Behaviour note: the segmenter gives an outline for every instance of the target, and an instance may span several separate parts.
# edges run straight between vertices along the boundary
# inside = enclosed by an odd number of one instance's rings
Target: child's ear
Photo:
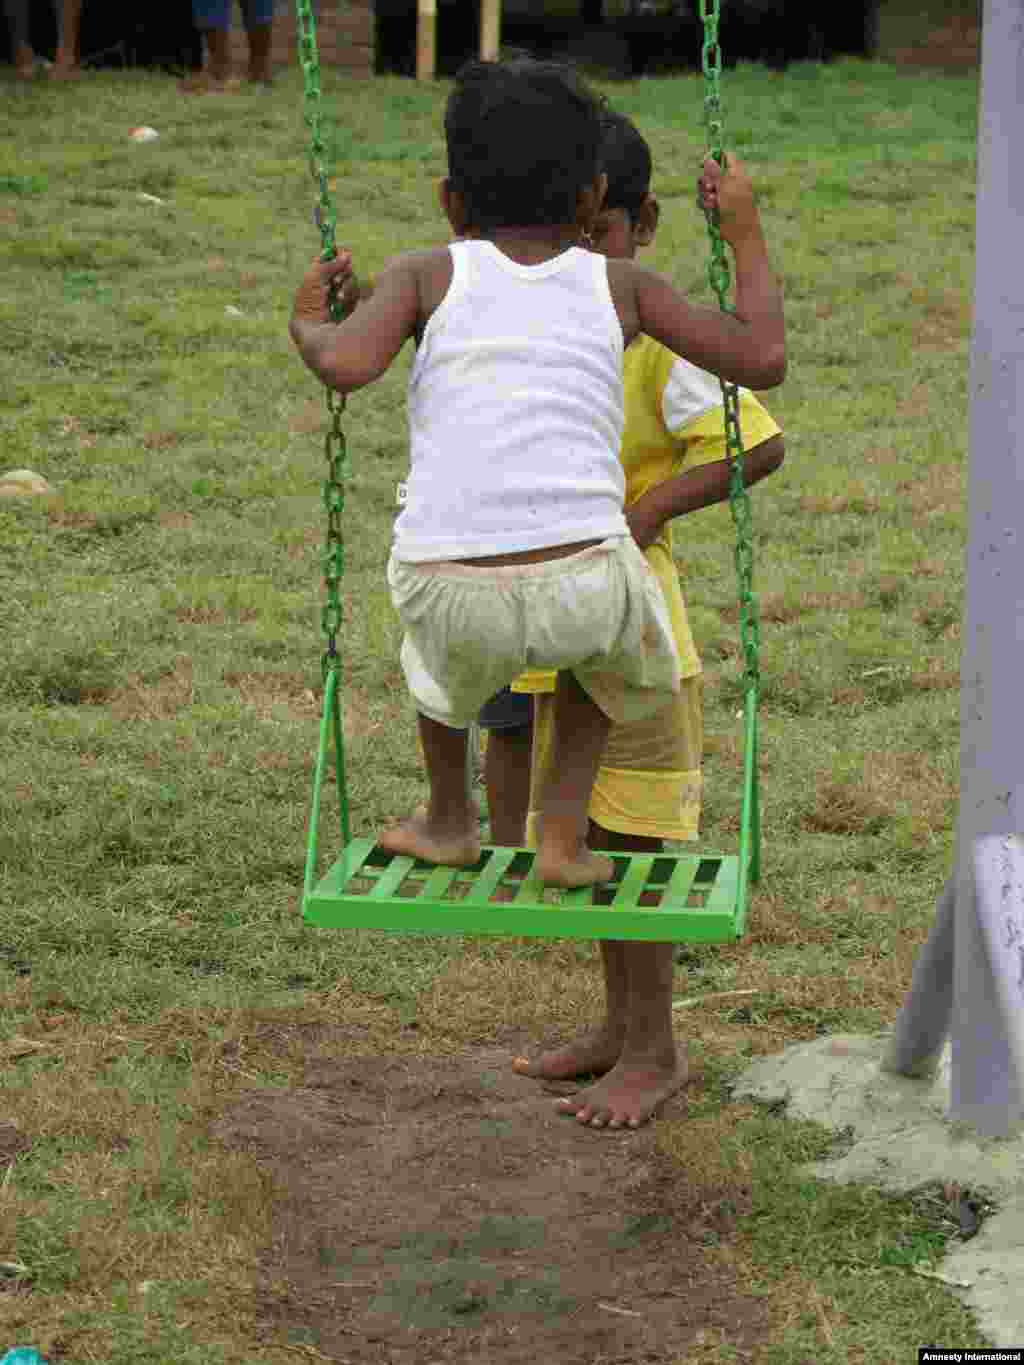
[[[651,244],[655,236],[660,216],[660,206],[656,198],[651,194],[646,194],[638,211],[636,227],[634,231],[634,240],[637,246],[647,246]]]
[[[437,182],[437,194],[438,202],[442,212],[447,218],[456,237],[462,236],[466,227],[466,219],[465,204],[461,194],[453,190],[449,177],[444,177]]]

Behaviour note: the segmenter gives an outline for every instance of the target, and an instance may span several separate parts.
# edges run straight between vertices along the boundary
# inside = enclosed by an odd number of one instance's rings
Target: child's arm
[[[626,519],[635,541],[644,550],[657,539],[664,523],[677,517],[726,500],[729,494],[731,462],[726,459],[693,468],[655,485],[624,510]],[[781,434],[776,434],[743,454],[744,486],[749,487],[777,470],[784,461],[784,442]]]
[[[760,390],[781,384],[786,370],[784,317],[781,291],[771,267],[749,176],[737,158],[730,157],[726,174],[711,157],[706,161],[699,191],[704,209],[718,210],[722,237],[731,245],[735,259],[736,298],[734,315],[693,305],[661,276],[633,266],[639,330],[652,336],[676,354],[729,381]]]
[[[296,293],[289,332],[306,365],[328,386],[346,394],[379,378],[392,362],[407,339],[413,335],[419,315],[418,272],[415,261],[406,255],[387,266],[376,280],[371,295],[339,325],[329,320],[328,297],[331,280],[338,279],[344,296],[351,279],[351,252],[343,251],[329,262],[314,261]]]

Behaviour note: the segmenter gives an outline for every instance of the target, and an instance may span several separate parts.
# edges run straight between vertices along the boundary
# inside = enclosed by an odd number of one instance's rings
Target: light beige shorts
[[[402,669],[419,712],[454,729],[473,724],[483,703],[523,672],[534,669],[571,670],[599,708],[617,724],[638,719],[664,708],[680,688],[680,667],[669,616],[660,584],[631,537],[614,537],[566,557],[528,564],[481,568],[449,561],[411,564],[390,558],[387,575],[393,603],[405,630],[401,651]]]

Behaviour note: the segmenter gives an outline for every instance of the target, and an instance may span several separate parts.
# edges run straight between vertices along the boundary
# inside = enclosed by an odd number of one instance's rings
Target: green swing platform
[[[327,390],[331,426],[325,441],[328,471],[324,492],[329,524],[324,565],[327,599],[321,618],[328,645],[323,661],[325,687],[311,806],[302,906],[304,921],[323,927],[376,929],[393,933],[690,942],[732,942],[744,933],[751,885],[759,880],[760,848],[758,761],[759,626],[752,586],[752,535],[735,385],[722,383],[726,438],[731,467],[729,500],[737,533],[736,556],[744,669],[744,759],[738,853],[609,854],[616,870],[612,881],[570,892],[545,886],[534,876],[532,850],[485,845],[472,868],[437,866],[382,850],[370,838],[351,838],[340,704],[341,661],[335,640],[341,623],[339,590],[343,574],[342,520],[346,447],[339,419],[345,401]],[[297,0],[300,60],[305,80],[306,121],[312,133],[311,169],[319,190],[318,221],[325,261],[335,254],[336,211],[329,187],[326,151],[322,134],[320,72],[314,20],[309,0]],[[718,32],[720,0],[701,0],[706,123],[711,154],[723,163],[719,84],[721,61]],[[324,875],[317,876],[322,790],[333,753],[342,853]],[[711,248],[710,281],[723,309],[728,309],[729,268],[717,222],[709,216]],[[340,321],[340,304],[335,300],[331,313]]]

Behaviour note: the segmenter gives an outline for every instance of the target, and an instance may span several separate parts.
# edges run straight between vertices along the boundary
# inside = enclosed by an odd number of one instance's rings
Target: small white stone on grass
[[[26,469],[17,469],[0,474],[0,497],[40,496],[49,494],[54,491],[44,477],[33,471]]]

